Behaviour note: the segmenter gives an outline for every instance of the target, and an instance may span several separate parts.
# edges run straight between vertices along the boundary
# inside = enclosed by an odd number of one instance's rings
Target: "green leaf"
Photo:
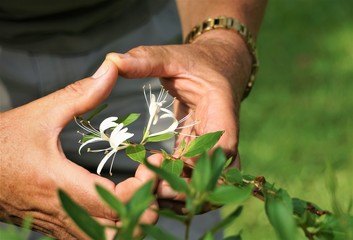
[[[307,202],[303,200],[296,198],[292,198],[293,212],[294,214],[298,216],[302,216],[307,208]]]
[[[133,160],[138,162],[140,163],[144,163],[146,156],[146,150],[144,146],[140,144],[136,145],[129,145],[125,150],[126,155]]]
[[[146,234],[156,240],[176,240],[177,238],[169,233],[158,227],[159,226],[151,225],[141,224],[140,226],[145,234]]]
[[[218,231],[225,228],[235,221],[240,215],[242,211],[243,208],[244,207],[240,206],[233,211],[226,217],[220,221],[220,222],[213,226],[209,232],[212,232],[210,233],[214,234]]]
[[[226,157],[223,150],[219,147],[218,147],[214,152],[211,158],[210,164],[211,162],[211,167],[212,171],[211,172],[211,176],[210,180],[208,184],[207,190],[213,190],[216,186],[221,175],[224,169],[224,166],[226,162]]]
[[[22,229],[19,230],[21,231],[18,231],[20,238],[18,239],[29,239],[30,231],[33,221],[33,217],[31,215],[27,215],[24,219],[21,225]],[[1,227],[0,229],[0,239],[2,235],[1,232]],[[16,229],[15,232],[17,232]]]
[[[126,208],[128,212],[128,218],[127,223],[123,221],[122,231],[121,229],[122,235],[122,239],[132,239],[133,232],[138,223],[141,216],[146,209],[150,207],[150,204],[154,201],[154,197],[152,193],[153,184],[154,184],[152,180],[150,180],[138,189],[134,194],[126,205]]]
[[[242,240],[241,235],[239,234],[237,235],[228,236],[223,240]]]
[[[225,171],[224,176],[225,180],[231,184],[241,184],[243,181],[242,175],[238,169],[234,168],[231,168]]]
[[[214,204],[219,205],[229,204],[234,203],[241,203],[250,197],[250,196],[252,192],[252,186],[248,185],[243,188],[236,187],[231,185],[222,185],[217,187],[214,191],[207,196],[207,200]]]
[[[134,215],[139,217],[143,210],[147,209],[151,203],[154,199],[152,192],[153,187],[154,183],[152,180],[150,180],[138,189],[131,198],[127,204],[127,208],[129,208],[130,214]]]
[[[280,188],[275,194],[271,193],[267,193],[265,197],[266,197],[265,202],[265,207],[267,216],[271,224],[274,228],[276,232],[279,239],[285,239],[292,240],[297,239],[297,231],[295,222],[292,214],[293,210],[292,201],[290,197],[286,191]]]
[[[22,229],[19,230],[13,225],[8,224],[8,225],[1,226],[0,231],[0,239],[4,239],[19,240],[28,239],[28,234],[24,232],[28,232],[28,230],[23,231]]]
[[[183,215],[179,215],[177,214],[173,211],[169,209],[165,208],[166,209],[158,209],[157,211],[160,216],[162,216],[178,221],[182,223],[185,223],[186,219],[187,221],[187,216]]]
[[[149,137],[147,138],[146,142],[156,142],[165,141],[175,136],[175,134],[171,133],[165,133],[165,134]]]
[[[46,236],[42,237],[37,240],[55,240],[53,238]]]
[[[137,113],[132,113],[128,115],[123,117],[119,117],[117,121],[115,122],[120,123],[121,123],[125,126],[127,126],[134,122],[139,118],[141,114]]]
[[[85,134],[82,136],[81,143],[84,143],[89,140],[93,138],[100,137],[96,135],[98,134],[90,133],[86,133],[88,134]]]
[[[188,185],[187,184],[185,180],[168,172],[165,170],[152,165],[146,159],[145,164],[148,168],[154,172],[161,178],[165,180],[170,184],[171,188],[178,192],[188,193],[189,191]]]
[[[30,216],[26,216],[23,221],[22,224],[22,228],[26,230],[31,229],[31,228],[33,221],[33,217],[29,215]]]
[[[186,147],[186,143],[185,139],[182,139],[181,143],[179,147],[180,152],[183,153]]]
[[[11,224],[1,224],[0,227],[0,239],[3,240],[19,240],[30,239],[30,235],[31,231],[30,231],[32,224],[33,220],[33,216],[27,215],[24,219],[21,225],[21,229]]]
[[[328,163],[326,163],[325,177],[326,185],[330,193],[331,199],[332,211],[333,209],[334,214],[339,215],[340,215],[344,214],[344,210],[343,210],[336,193],[337,191],[338,186],[337,179],[335,175],[331,165]]]
[[[310,228],[310,231],[314,232],[318,238],[319,239],[330,239],[341,240],[352,239],[350,235],[349,230],[352,231],[352,226],[353,225],[349,226],[349,219],[345,219],[340,216],[340,218],[337,218],[337,215],[331,215],[327,214],[319,217],[320,218],[316,221],[320,224],[315,228]],[[346,217],[353,217],[347,215]]]
[[[205,236],[200,239],[204,240],[214,240],[213,234],[209,231],[205,233],[207,234],[203,235]]]
[[[89,115],[86,120],[89,121],[98,114],[105,109],[108,105],[109,104],[103,104],[101,105],[94,110],[89,113]]]
[[[216,144],[222,135],[224,133],[221,131],[217,131],[219,132],[214,132],[205,134],[196,138],[190,142],[183,155],[185,157],[189,158],[197,156],[210,149]]]
[[[233,161],[233,157],[229,157],[226,162],[224,168],[230,167],[229,166]]]
[[[165,159],[170,159],[170,156],[165,150],[161,149],[162,154]]]
[[[93,239],[101,240],[105,239],[105,236],[104,227],[100,225],[97,221],[90,216],[87,211],[73,201],[63,190],[59,190],[59,197],[61,201],[63,207],[66,212],[83,232],[84,232],[90,237]]]
[[[256,177],[251,175],[245,174],[241,177],[243,177],[243,179],[249,182],[253,181],[257,178]]]
[[[39,240],[54,240],[54,239],[48,236],[45,236],[38,239]]]
[[[184,162],[182,160],[178,159],[170,159],[166,158],[168,159],[164,159],[162,163],[161,168],[165,170],[170,173],[171,173],[176,176],[180,176],[180,175],[182,171],[184,166]]]
[[[211,178],[211,163],[208,155],[205,151],[197,161],[194,168],[192,172],[191,184],[194,189],[199,192],[203,192],[207,190],[208,190],[209,183]]]
[[[127,211],[125,205],[111,193],[100,185],[96,185],[96,189],[101,198],[118,214],[120,218],[124,219],[127,215]]]

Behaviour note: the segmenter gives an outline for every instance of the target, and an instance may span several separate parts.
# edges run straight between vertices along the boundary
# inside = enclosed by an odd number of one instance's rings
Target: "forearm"
[[[222,16],[232,17],[238,20],[244,24],[255,37],[259,30],[264,14],[267,0],[177,0],[177,4],[181,21],[182,29],[184,38],[195,25],[199,24],[208,18],[212,18]]]
[[[193,43],[201,46],[214,59],[215,64],[219,66],[219,69],[228,80],[231,85],[235,99],[238,103],[243,98],[245,90],[250,78],[250,74],[252,70],[252,66],[255,62],[254,56],[246,42],[248,42],[238,32],[222,28],[218,28],[211,31],[206,31],[194,39]],[[184,39],[194,26],[200,24],[207,19],[222,16],[231,17],[243,23],[254,38],[256,37],[263,17],[266,5],[266,0],[222,0],[218,1],[206,0],[201,1],[193,0],[178,0],[178,6],[182,27]]]

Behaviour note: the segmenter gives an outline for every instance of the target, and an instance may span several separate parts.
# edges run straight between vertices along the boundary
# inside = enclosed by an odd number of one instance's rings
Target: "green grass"
[[[286,0],[278,1],[274,0],[269,3],[258,41],[258,45],[261,64],[260,71],[254,89],[242,105],[241,116],[240,151],[243,171],[255,175],[263,175],[271,182],[287,190],[290,195],[314,202],[326,209],[331,210],[331,196],[325,184],[325,167],[327,163],[331,164],[338,181],[338,195],[344,208],[352,197],[353,149],[353,2],[348,0],[328,1],[330,0],[314,1],[301,0],[293,1]],[[240,219],[227,232],[237,232],[243,230],[243,239],[277,239],[266,218],[262,202],[256,199],[245,202],[245,209]]]

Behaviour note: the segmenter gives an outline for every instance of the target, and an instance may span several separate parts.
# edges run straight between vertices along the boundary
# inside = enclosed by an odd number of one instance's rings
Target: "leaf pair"
[[[298,238],[297,229],[293,216],[293,209],[292,200],[286,191],[282,189],[277,190],[279,191],[272,192],[268,192],[264,195],[266,196],[265,203],[265,207],[267,216],[271,224],[275,230],[279,239],[295,240]]]
[[[198,156],[214,147],[215,145],[223,134],[223,131],[216,131],[218,132],[213,132],[205,134],[201,136],[199,136],[192,140],[188,146],[185,149],[182,155],[182,156],[186,158],[190,158]]]
[[[208,153],[205,151],[197,161],[193,170],[191,184],[193,188],[197,191],[202,192],[207,191],[205,192],[211,191],[214,189],[223,171],[225,162],[226,162],[226,158],[222,149],[218,148],[213,153],[212,157],[209,157]]]
[[[152,192],[153,185],[153,181],[149,181],[137,190],[131,198],[126,204],[123,203],[107,190],[101,186],[97,185],[96,189],[101,198],[117,213],[121,222],[121,226],[119,228],[115,226],[104,226],[99,223],[93,218],[90,215],[86,210],[72,200],[63,190],[59,190],[59,195],[63,208],[81,230],[85,232],[90,238],[97,240],[105,240],[105,228],[107,227],[116,228],[117,233],[114,239],[134,239],[133,233],[134,229],[139,225],[139,220],[142,214],[150,205],[154,199]]]

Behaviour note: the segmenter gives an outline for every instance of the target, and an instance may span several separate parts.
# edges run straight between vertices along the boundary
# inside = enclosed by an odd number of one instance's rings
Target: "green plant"
[[[184,239],[188,239],[189,227],[194,216],[208,210],[229,204],[241,204],[252,196],[264,201],[267,216],[279,239],[298,239],[300,235],[298,228],[302,230],[308,239],[348,239],[352,236],[350,230],[353,226],[353,216],[343,213],[339,215],[323,210],[314,204],[297,198],[291,198],[285,190],[275,188],[273,184],[268,183],[265,178],[260,176],[256,177],[244,174],[233,168],[228,169],[225,155],[221,149],[216,149],[211,157],[205,153],[201,155],[196,164],[191,177],[191,183],[187,184],[185,180],[179,176],[162,167],[158,168],[145,161],[144,163],[161,178],[167,181],[175,191],[186,194],[184,215],[179,215],[167,209],[156,210],[159,214],[181,222],[187,226]],[[97,185],[97,191],[104,201],[120,216],[122,223],[121,227],[111,226],[103,226],[93,220],[84,210],[71,200],[64,192],[60,191],[60,198],[65,209],[78,226],[94,239],[104,239],[104,227],[116,229],[115,239],[140,239],[142,236],[133,236],[133,228],[140,226],[144,234],[157,239],[178,239],[166,231],[153,225],[139,225],[138,219],[144,210],[157,198],[152,192],[152,182],[149,182],[136,192],[129,202],[124,205],[110,193]],[[230,224],[235,221],[242,211],[241,205],[202,236],[202,239],[213,239],[213,235],[218,231],[225,228]],[[240,235],[230,236],[227,239],[240,239]]]
[[[165,98],[163,88],[158,98],[151,94],[150,101],[146,100],[149,106],[150,118],[140,143],[133,143],[128,141],[129,136],[133,136],[126,127],[138,118],[139,114],[131,114],[118,120],[115,116],[103,121],[98,131],[90,124],[90,119],[100,112],[103,108],[97,110],[86,119],[79,117],[75,121],[89,133],[83,135],[81,148],[96,141],[108,141],[111,147],[105,148],[106,155],[101,162],[100,167],[116,151],[123,150],[133,160],[145,165],[157,174],[159,178],[166,180],[175,191],[185,195],[185,204],[182,216],[167,209],[156,210],[159,214],[183,223],[187,227],[183,239],[189,239],[189,229],[194,216],[210,210],[231,204],[241,204],[252,196],[264,201],[267,216],[279,239],[297,239],[304,234],[307,239],[347,239],[353,235],[349,229],[353,228],[353,217],[349,215],[349,211],[336,214],[321,209],[313,203],[296,198],[291,198],[285,189],[278,188],[266,181],[265,177],[245,174],[234,168],[228,167],[233,159],[227,159],[222,150],[218,148],[209,156],[208,151],[214,147],[223,133],[215,132],[196,137],[188,143],[183,141],[177,154],[159,150],[149,149],[144,146],[150,142],[163,141],[177,134],[176,130],[179,123],[171,112],[163,108]],[[64,208],[68,214],[81,229],[94,239],[104,239],[104,228],[112,228],[116,230],[115,239],[139,239],[143,236],[134,236],[134,229],[140,226],[144,235],[148,235],[156,239],[178,239],[165,230],[153,225],[139,225],[139,218],[145,209],[149,207],[152,202],[159,199],[153,192],[151,181],[136,192],[129,202],[123,204],[110,193],[98,185],[96,189],[104,201],[117,213],[121,220],[121,226],[102,226],[92,218],[67,195],[62,191],[58,192]],[[218,231],[227,227],[239,217],[243,208],[240,206],[234,210],[220,222],[213,227],[200,238],[205,239],[213,239],[213,235]],[[167,118],[171,118],[171,125],[166,130],[155,133],[150,132],[151,123],[156,124],[161,117],[160,112]],[[148,163],[146,156],[147,152],[163,154],[164,160],[160,168]],[[181,175],[184,168],[192,168],[191,179],[189,185]],[[184,158],[198,158],[194,166],[185,165]],[[240,233],[226,238],[228,239],[241,239]],[[102,170],[99,166],[98,173]],[[302,234],[297,230],[302,229]],[[89,150],[93,152],[101,150]]]

